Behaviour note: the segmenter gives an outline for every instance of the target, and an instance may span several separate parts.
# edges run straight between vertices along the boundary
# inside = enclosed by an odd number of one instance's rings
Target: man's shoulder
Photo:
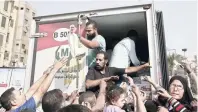
[[[101,35],[97,35],[96,37],[105,38]]]
[[[95,40],[100,39],[104,39],[105,40],[103,36],[101,35],[97,35],[97,37],[96,35],[94,39],[97,39]]]
[[[28,100],[22,105],[16,109],[10,112],[18,112],[22,110],[27,109],[36,110],[36,105],[35,101],[33,97],[32,97]]]
[[[127,37],[123,39],[119,42],[124,43],[134,43],[134,41],[128,37]]]

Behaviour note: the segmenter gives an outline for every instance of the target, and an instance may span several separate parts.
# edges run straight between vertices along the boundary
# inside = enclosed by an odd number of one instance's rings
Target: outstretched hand
[[[68,60],[68,58],[66,57],[64,57],[58,61],[54,64],[54,69],[58,70],[64,66]]]

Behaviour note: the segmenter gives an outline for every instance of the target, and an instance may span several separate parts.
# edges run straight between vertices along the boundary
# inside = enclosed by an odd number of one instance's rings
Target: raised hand
[[[157,90],[157,94],[159,94],[159,95],[164,97],[167,98],[171,98],[172,97],[164,88],[160,88]]]
[[[134,85],[134,82],[132,78],[128,76],[124,75],[124,76],[128,81],[131,86]]]
[[[140,94],[140,90],[136,85],[132,85],[132,92],[136,95],[140,95],[141,93]]]
[[[54,69],[58,70],[63,67],[66,63],[68,59],[67,57],[64,57],[58,61],[54,64]]]

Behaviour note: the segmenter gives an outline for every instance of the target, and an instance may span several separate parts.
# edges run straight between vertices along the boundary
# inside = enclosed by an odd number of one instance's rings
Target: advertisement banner
[[[40,78],[45,70],[50,66],[54,64],[57,61],[64,57],[68,57],[68,61],[66,65],[61,70],[57,72],[53,81],[49,89],[49,90],[54,89],[60,89],[63,91],[68,92],[72,92],[72,91],[77,89],[80,91],[85,91],[85,80],[86,74],[88,69],[86,59],[86,55],[88,50],[85,46],[80,43],[78,36],[77,37],[78,32],[84,31],[84,25],[81,26],[81,31],[76,30],[78,29],[77,21],[71,21],[67,22],[63,22],[46,24],[39,25],[39,32],[43,33],[47,33],[47,37],[38,38],[37,43],[35,66],[35,71],[34,82]]]

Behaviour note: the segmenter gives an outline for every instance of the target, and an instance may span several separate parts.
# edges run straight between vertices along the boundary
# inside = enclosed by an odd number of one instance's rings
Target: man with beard
[[[96,64],[94,68],[89,69],[88,74],[87,72],[86,80],[85,85],[86,83],[86,89],[95,93],[97,97],[97,95],[99,90],[99,85],[102,80],[107,81],[113,80],[112,81],[118,80],[118,76],[125,74],[127,74],[131,73],[136,72],[145,68],[150,67],[150,66],[147,62],[146,64],[134,67],[123,68],[109,67],[107,65],[108,61],[108,57],[106,53],[103,51],[101,51],[97,53],[96,58]]]
[[[99,51],[105,51],[106,49],[106,42],[103,36],[99,35],[97,29],[97,23],[95,21],[91,20],[89,20],[86,24],[86,30],[85,28],[86,32],[87,38],[85,38],[81,36],[79,36],[79,38],[82,44],[86,46],[88,49],[89,47],[88,54],[88,58],[87,56],[88,62],[88,67],[93,67],[94,63],[95,65],[95,61],[96,53]]]

